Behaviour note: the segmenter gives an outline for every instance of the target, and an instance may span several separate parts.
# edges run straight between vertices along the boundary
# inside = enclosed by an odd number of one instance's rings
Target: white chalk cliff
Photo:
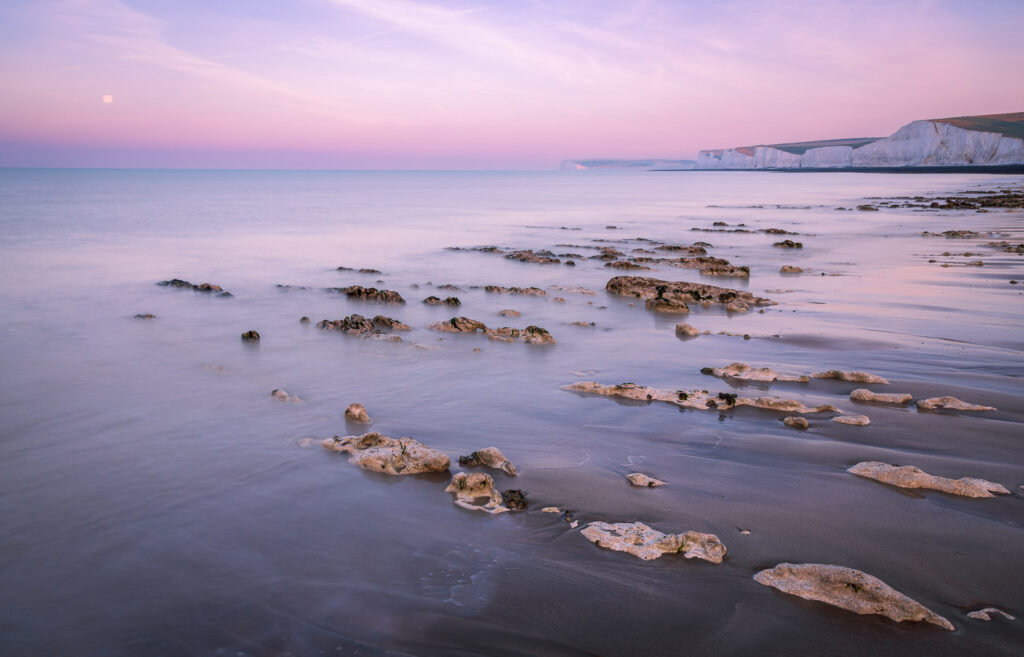
[[[1024,112],[1020,113],[912,121],[887,138],[868,138],[767,145],[699,151],[696,169],[753,169],[850,168],[941,166],[979,166],[1024,165]]]

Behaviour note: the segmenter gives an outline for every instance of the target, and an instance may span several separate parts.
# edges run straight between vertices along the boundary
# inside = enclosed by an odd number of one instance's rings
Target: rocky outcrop
[[[722,563],[727,549],[715,535],[690,531],[679,534],[664,534],[640,522],[628,523],[616,523],[592,522],[581,531],[584,537],[599,546],[616,551],[626,552],[644,560],[650,560],[658,558],[664,554],[681,554],[687,558],[699,558],[716,564]]]
[[[208,294],[217,293],[216,296],[223,297],[232,297],[231,293],[224,291],[222,287],[218,285],[208,283],[194,284],[181,279],[171,279],[155,283],[159,286],[170,287],[185,289],[190,289],[194,291]]]
[[[809,600],[819,601],[860,614],[879,614],[897,622],[922,620],[951,631],[955,628],[948,620],[936,614],[877,578],[855,569],[835,565],[782,563],[770,569],[763,570],[754,575],[755,581],[783,592]]]
[[[810,425],[806,418],[798,416],[788,416],[783,419],[783,423],[789,427],[804,430],[808,429]]]
[[[323,446],[334,451],[352,455],[349,461],[362,468],[392,475],[402,475],[433,472],[442,472],[448,470],[450,463],[449,457],[442,452],[432,449],[409,437],[395,439],[376,432],[372,432],[359,436],[333,437],[322,441]]]
[[[629,473],[626,477],[630,484],[636,487],[656,487],[665,485],[665,482],[641,473]]]
[[[788,265],[784,265],[780,268],[779,273],[784,274],[798,274],[804,272],[803,268],[796,266]]]
[[[781,248],[802,249],[804,245],[800,242],[796,242],[790,239],[786,239],[778,242],[773,243],[773,247]]]
[[[342,319],[336,320],[322,320],[315,325],[322,330],[339,332],[351,335],[366,337],[391,331],[405,331],[412,330],[409,326],[397,320],[382,315],[378,315],[370,319],[358,314],[353,314]]]
[[[507,474],[513,476],[517,476],[517,468],[510,462],[497,447],[489,447],[483,449],[474,451],[468,456],[459,456],[459,464],[466,467],[483,466],[501,470]]]
[[[589,380],[568,385],[564,389],[577,392],[644,401],[661,401],[685,408],[700,410],[727,410],[737,406],[750,406],[767,410],[795,413],[840,412],[835,406],[827,405],[808,407],[798,400],[769,397],[750,398],[740,397],[732,393],[720,393],[714,395],[705,390],[679,390],[669,391],[641,386],[634,383],[624,383],[616,385],[603,385]]]
[[[532,250],[520,250],[508,253],[504,257],[508,259],[526,263],[543,264],[560,264],[562,261],[551,252],[546,250],[535,252]]]
[[[841,381],[872,384],[887,384],[888,380],[883,377],[859,371],[845,371],[833,369],[833,370],[812,373],[810,376],[817,379],[836,379]]]
[[[394,291],[374,288],[365,288],[361,286],[355,285],[353,286],[343,287],[327,288],[328,291],[343,294],[349,299],[373,303],[388,304],[404,304],[405,301],[398,292]]]
[[[743,363],[736,362],[720,368],[702,368],[701,373],[723,378],[731,378],[741,380],[772,382],[777,381],[806,382],[810,379],[805,375],[791,375],[779,374],[769,368],[754,368]]]
[[[942,396],[917,401],[917,408],[924,410],[934,410],[941,409],[963,411],[993,411],[998,410],[994,407],[969,403],[951,396]]]
[[[850,393],[850,399],[856,401],[870,402],[890,404],[904,404],[912,401],[912,395],[908,393],[876,393],[866,389],[856,389]]]
[[[982,609],[970,612],[966,614],[969,618],[976,620],[991,621],[993,616],[997,614],[1002,616],[1008,620],[1015,620],[1014,616],[994,607],[987,607]]]
[[[428,325],[428,329],[442,332],[455,333],[482,333],[492,340],[506,342],[523,342],[528,344],[547,345],[552,345],[556,343],[554,337],[545,329],[532,325],[522,329],[510,327],[489,328],[481,322],[464,317],[458,317],[442,322],[435,322]]]
[[[735,311],[744,311],[753,306],[763,306],[776,305],[769,299],[757,297],[749,292],[696,283],[678,281],[676,282],[639,276],[620,276],[610,279],[606,285],[606,290],[610,293],[656,302],[647,306],[654,309],[673,308],[680,309],[686,307],[688,303],[699,303],[703,305],[719,304]]]
[[[368,424],[373,423],[364,405],[357,402],[349,405],[344,412],[345,419],[357,423]]]
[[[429,296],[423,300],[423,304],[432,305],[461,306],[461,301],[456,297],[449,297],[442,299],[436,296]]]
[[[847,471],[853,474],[902,488],[924,488],[972,498],[983,498],[994,497],[994,493],[1009,494],[1008,490],[1002,485],[982,479],[966,477],[954,480],[929,474],[914,466],[897,466],[879,462],[862,462],[850,467]]]
[[[678,323],[675,327],[675,333],[678,338],[686,338],[695,337],[701,334],[699,330],[686,323]]]
[[[866,426],[870,424],[870,420],[868,416],[864,415],[850,416],[846,415],[842,415],[831,418],[833,423],[855,426]]]
[[[504,505],[502,495],[495,489],[492,477],[485,473],[475,473],[469,474],[462,472],[455,474],[450,484],[444,490],[455,495],[453,502],[458,506],[470,510],[479,511],[494,515],[510,511],[511,509]]]
[[[538,296],[546,296],[546,291],[536,287],[529,287],[525,288],[519,287],[505,287],[494,285],[487,285],[484,289],[486,293],[496,293],[517,295]]]
[[[258,343],[260,340],[260,336],[258,332],[254,330],[250,330],[241,334],[241,339],[243,342],[254,343]]]

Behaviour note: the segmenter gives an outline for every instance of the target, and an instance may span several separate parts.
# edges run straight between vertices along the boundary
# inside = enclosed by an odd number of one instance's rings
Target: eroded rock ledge
[[[353,314],[342,319],[334,320],[324,319],[317,323],[317,328],[326,331],[334,331],[364,337],[374,337],[378,336],[385,337],[384,333],[390,331],[407,331],[411,330],[409,326],[397,320],[382,315],[378,315],[371,319],[358,314]],[[398,336],[393,336],[394,340],[399,340]]]
[[[1000,484],[977,478],[964,477],[956,480],[929,474],[914,466],[897,466],[879,462],[862,462],[850,467],[847,471],[856,475],[898,487],[911,489],[918,488],[930,489],[971,498],[993,498],[995,493],[1008,495],[1010,491]]]
[[[366,288],[356,285],[345,287],[336,287],[326,288],[330,292],[334,292],[338,294],[343,294],[350,299],[375,303],[390,304],[403,304],[406,302],[397,291],[373,288]]]
[[[895,404],[904,404],[912,401],[912,395],[908,393],[876,393],[866,389],[856,389],[850,393],[850,400],[880,403]]]
[[[485,293],[497,293],[517,295],[538,296],[546,296],[546,291],[536,287],[529,287],[525,288],[519,287],[506,287],[494,285],[488,285],[484,287]]]
[[[626,552],[644,560],[650,560],[658,558],[664,554],[680,553],[687,558],[698,558],[717,564],[722,563],[727,550],[716,535],[691,531],[679,534],[664,534],[640,522],[628,523],[616,523],[592,522],[581,531],[584,537],[599,546],[616,551]]]
[[[879,614],[897,622],[908,621],[925,621],[951,631],[955,629],[950,622],[875,577],[855,569],[834,565],[781,563],[771,569],[762,570],[753,576],[756,582],[808,600],[815,600],[861,614]]]
[[[702,368],[701,373],[723,378],[732,378],[741,380],[762,381],[767,382],[780,381],[807,382],[810,378],[806,375],[788,375],[780,374],[769,368],[754,368],[743,363],[736,362],[720,368]]]
[[[234,296],[229,292],[224,291],[222,287],[218,285],[208,283],[194,284],[181,279],[171,279],[155,283],[159,286],[179,288],[186,289],[190,289],[197,292],[208,293],[217,293],[216,296],[221,297],[229,297]]]
[[[432,472],[442,472],[448,470],[450,463],[449,457],[442,452],[433,449],[409,437],[395,439],[376,432],[372,432],[359,436],[333,437],[322,441],[323,446],[334,451],[352,455],[349,461],[362,468],[392,475],[401,475]]]
[[[824,405],[813,407],[806,406],[798,400],[773,397],[745,398],[731,393],[720,393],[714,395],[706,390],[677,390],[671,391],[641,386],[634,383],[624,383],[616,385],[604,385],[590,381],[584,381],[565,386],[564,389],[578,392],[645,401],[661,401],[681,407],[702,410],[726,410],[739,406],[750,406],[763,409],[791,413],[843,412],[833,405]]]
[[[998,410],[994,407],[969,403],[951,396],[942,396],[917,401],[917,408],[925,410],[933,410],[942,409],[964,411],[993,411]]]
[[[646,277],[630,276],[619,276],[610,279],[606,285],[606,290],[614,294],[647,300],[647,307],[655,310],[674,309],[678,312],[688,312],[688,303],[699,303],[706,306],[715,304],[724,305],[729,310],[737,312],[747,311],[751,306],[765,306],[776,305],[776,302],[755,296],[749,292],[696,283],[680,281],[676,282]]]

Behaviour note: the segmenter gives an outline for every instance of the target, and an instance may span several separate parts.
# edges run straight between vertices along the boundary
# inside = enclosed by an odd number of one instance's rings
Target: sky
[[[613,0],[1,0],[0,5],[0,166],[370,169],[554,169],[563,158],[693,158],[700,149],[830,138],[885,136],[914,119],[1024,111],[1024,0],[753,1]]]

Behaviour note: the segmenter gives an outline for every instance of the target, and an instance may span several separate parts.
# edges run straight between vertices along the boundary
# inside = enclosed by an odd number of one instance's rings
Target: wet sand
[[[0,480],[4,518],[1,632],[11,654],[712,655],[780,654],[1013,655],[1024,642],[1024,576],[1018,567],[1023,535],[1024,289],[1024,256],[984,246],[994,240],[1024,243],[1024,211],[939,211],[910,208],[839,212],[871,198],[1021,186],[1020,177],[842,177],[726,173],[695,176],[706,189],[677,189],[677,173],[546,179],[478,178],[469,197],[463,181],[379,178],[354,186],[351,211],[410,216],[392,231],[320,216],[316,210],[350,198],[308,182],[264,185],[265,224],[246,238],[190,226],[187,239],[124,229],[106,243],[74,244],[60,235],[14,235],[5,242],[5,292]],[[750,268],[750,280],[655,264],[639,275],[740,289],[778,302],[740,314],[692,302],[686,315],[652,313],[641,301],[604,292],[617,271],[585,257],[573,267],[506,260],[500,254],[444,250],[448,246],[577,251],[558,244],[652,248],[638,238],[677,245],[709,241],[708,254]],[[494,444],[516,464],[518,477],[487,469],[499,487],[524,489],[530,509],[492,517],[453,506],[445,474],[392,476],[363,470],[309,440],[369,431],[413,437],[453,459]],[[754,573],[782,562],[838,564],[869,572],[952,622],[956,630],[856,614],[775,591],[752,580]],[[807,414],[809,430],[786,427],[783,413],[744,407],[719,412],[570,392],[563,386],[583,380],[797,399],[871,417],[868,427],[835,425],[831,413]],[[578,532],[590,521],[643,522],[662,532],[713,532],[729,549],[721,566],[670,554],[649,562],[593,545]],[[1011,494],[974,500],[927,490],[902,490],[845,472],[862,460],[914,466],[943,477],[978,477],[1004,484]],[[700,374],[734,361],[800,375],[834,368],[866,371],[889,379],[885,385],[814,379],[807,382],[743,382]],[[479,335],[439,334],[426,326],[456,316],[473,317],[492,327],[541,325],[558,340],[554,345],[507,344]],[[354,314],[391,316],[413,327],[394,344],[318,330],[315,323]],[[937,411],[849,400],[851,390],[862,388],[923,398],[946,395],[999,409],[980,413]],[[709,232],[715,221],[796,232],[803,249],[775,249],[773,234]],[[406,305],[374,305],[324,291],[350,285],[396,290]],[[222,285],[231,299],[153,285],[174,276]],[[174,193],[184,215],[210,200],[205,182]],[[172,196],[129,185],[131,209],[170,204]],[[304,230],[266,228],[295,204],[309,213]],[[490,285],[545,288],[545,297],[486,293]],[[362,402],[374,421],[369,427],[344,420],[351,402]],[[965,613],[990,605],[1018,618],[973,621]],[[252,191],[244,177],[216,193],[223,204]],[[625,478],[635,471],[666,481],[659,488],[634,488]],[[963,240],[920,235],[967,227],[984,235]],[[680,340],[673,329],[682,320],[709,334]],[[430,296],[459,296],[459,308],[422,304]],[[433,213],[432,231],[412,227],[425,206]],[[269,395],[280,387],[304,401],[282,404]],[[578,528],[541,507],[569,509]],[[238,335],[254,328],[260,344],[242,345]],[[553,288],[557,285],[589,287],[593,296]],[[336,270],[338,266],[379,269],[381,275]],[[806,274],[779,274],[783,264],[800,265]]]

